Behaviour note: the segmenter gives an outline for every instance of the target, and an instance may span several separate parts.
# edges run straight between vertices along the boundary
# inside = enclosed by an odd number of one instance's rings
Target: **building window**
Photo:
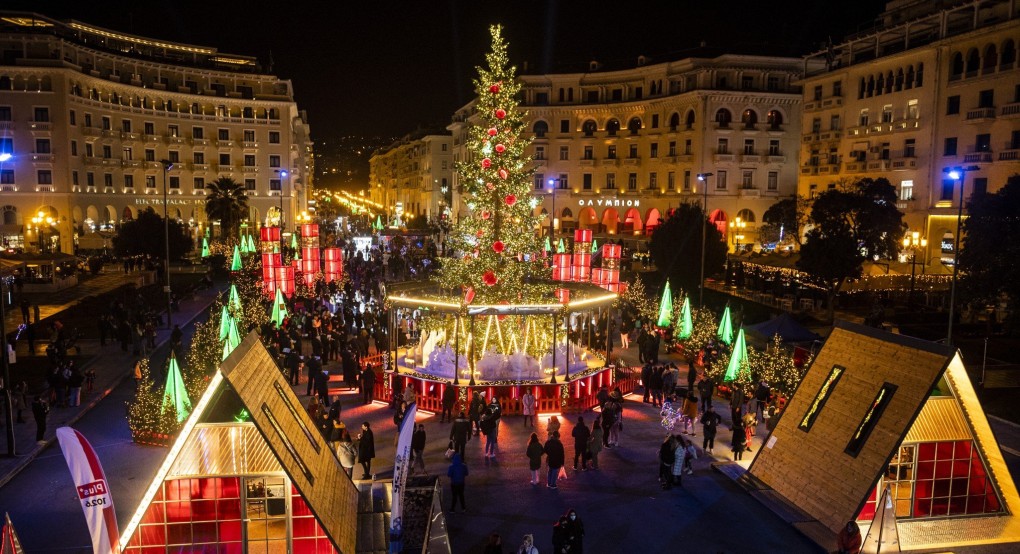
[[[718,110],[715,115],[715,121],[720,128],[728,128],[732,120],[732,115],[730,111],[724,108]]]
[[[193,139],[204,139],[204,128],[195,126],[197,127],[193,127],[192,133]]]
[[[536,173],[533,177],[533,185],[535,190],[543,190],[545,187],[544,178],[544,174]]]
[[[606,178],[606,189],[611,190],[616,190],[616,181],[615,177],[616,177],[615,173],[607,173]]]
[[[979,177],[973,179],[973,185],[972,198],[986,194],[988,185],[988,179],[983,177]]]
[[[42,154],[49,154],[51,151],[50,143],[50,139],[46,138],[41,138],[35,140],[35,153]]]
[[[87,172],[86,175],[86,183],[88,187],[94,187],[95,183],[94,174],[91,172]]]
[[[719,138],[717,145],[717,154],[729,154],[728,147],[728,139],[724,138]]]
[[[84,116],[84,126],[88,128],[92,128],[92,114],[90,113],[85,113]]]
[[[175,150],[172,150],[168,152],[168,158],[170,162],[174,163],[178,163],[180,162],[180,158],[179,151]]]
[[[607,158],[610,159],[616,159],[617,157],[617,147],[614,145],[610,145],[607,149]]]
[[[243,141],[248,143],[252,143],[256,142],[256,134],[254,130],[243,130]]]
[[[899,199],[905,201],[910,201],[914,199],[913,184],[913,180],[903,180],[900,184]]]
[[[566,119],[562,119],[561,121],[560,119],[560,132],[563,133],[569,133],[570,131],[570,120]]]
[[[222,166],[229,167],[231,164],[231,155],[228,153],[219,153],[219,164]]]
[[[843,452],[855,457],[861,452],[867,440],[890,401],[898,386],[888,383],[884,383],[875,398],[869,406],[864,416]]]
[[[657,172],[651,172],[649,175],[649,180],[648,189],[658,189],[657,178]]]
[[[957,149],[958,139],[955,137],[947,137],[944,142],[944,156],[957,156]]]
[[[811,132],[814,133],[819,133],[821,130],[821,118],[816,117],[812,119]]]
[[[892,122],[893,118],[893,112],[892,105],[885,105],[882,110],[881,117],[881,122],[888,123]]]
[[[132,131],[132,121],[128,119],[123,119],[122,122],[122,131],[126,133],[131,133]]]
[[[112,145],[103,145],[102,150],[102,157],[108,159],[112,158]],[[171,151],[171,159],[174,153]]]
[[[904,157],[909,158],[915,157],[916,149],[916,143],[915,139],[906,139],[904,142]]]
[[[766,90],[773,92],[780,90],[780,79],[776,76],[768,76],[766,82]]]
[[[222,129],[218,129],[218,140],[221,141],[228,141],[230,140],[229,135],[229,129],[220,128]]]
[[[534,160],[546,160],[545,153],[545,146],[536,146],[535,151]]]
[[[583,190],[592,190],[593,186],[593,175],[590,173],[583,173],[582,180]]]
[[[169,188],[172,189],[179,189],[180,187],[180,177],[176,176],[170,176],[169,179]]]
[[[178,125],[168,125],[168,136],[176,138],[180,136],[179,128]]]
[[[195,177],[193,180],[193,189],[204,189],[205,187],[205,181],[203,177]]]
[[[651,128],[655,129],[659,127],[659,114],[653,114],[651,120]]]
[[[716,172],[716,179],[717,189],[721,190],[725,190],[727,187],[727,171],[722,170]]]
[[[277,168],[281,167],[281,157],[278,155],[269,155],[269,166],[272,168]]]
[[[941,189],[941,200],[949,201],[953,201],[954,197],[955,181],[951,179],[943,179]]]
[[[14,173],[13,169],[2,169],[0,172],[0,184],[15,184]]]
[[[651,143],[650,148],[650,157],[653,158],[658,158],[658,143]]]
[[[585,137],[593,137],[597,129],[597,125],[595,121],[591,120],[586,120],[582,125],[582,132]]]
[[[829,374],[816,394],[812,403],[808,411],[802,419],[798,426],[801,431],[809,432],[827,401],[830,397],[839,380],[845,371],[844,367],[836,365],[831,369]]]
[[[583,159],[588,160],[592,160],[593,158],[593,146],[589,145],[585,146],[584,145]]]
[[[767,177],[767,191],[778,191],[778,177],[779,173],[776,171],[769,171]]]
[[[79,185],[79,174],[77,170],[71,172],[72,179],[72,183],[75,187]]]
[[[70,144],[71,155],[73,156],[77,156],[78,152],[77,143],[77,141],[72,140]],[[3,150],[0,146],[0,151],[5,151],[7,150]]]
[[[670,141],[669,143],[668,156],[670,157],[674,157],[677,155],[676,142],[677,141]]]
[[[123,147],[122,152],[122,159],[128,161],[133,160],[133,147]]]
[[[75,110],[70,110],[69,113],[69,124],[73,126],[76,125],[76,114]]]
[[[134,182],[133,175],[128,174],[124,176],[124,184],[125,188],[129,188],[133,189],[134,186]]]
[[[870,118],[869,115],[869,111],[866,109],[864,109],[859,112],[859,126],[865,126],[869,125]]]
[[[37,173],[38,184],[43,185],[51,185],[53,181],[52,180],[52,170],[38,170]]]
[[[994,107],[994,90],[990,89],[986,90],[979,91],[978,108],[990,108]]]
[[[564,161],[569,160],[569,146],[561,146],[559,150],[559,160]]]
[[[113,176],[111,173],[108,173],[104,174],[104,186],[107,187],[112,187],[113,185]]]
[[[568,174],[561,173],[557,182],[559,189],[568,189]]]
[[[817,101],[822,99],[823,91],[823,87],[820,85],[818,85],[814,87],[813,92],[813,101]]]
[[[280,131],[270,131],[268,136],[270,144],[280,144]],[[446,150],[446,146],[444,143],[444,151]]]
[[[633,159],[634,158],[638,158],[638,145],[636,144],[630,144],[629,147],[628,157]]]
[[[840,115],[836,114],[830,115],[830,127],[829,125],[830,130],[837,130],[841,129],[841,122]]]
[[[154,123],[152,122],[144,122],[143,126],[144,134],[150,135],[154,135],[155,134],[154,127]]]
[[[754,189],[753,177],[753,173],[754,174],[752,170],[742,170],[742,176],[741,185],[743,189]]]
[[[692,150],[692,139],[685,139],[684,148],[684,154],[686,155],[690,155],[693,153]]]
[[[781,156],[780,149],[780,141],[777,139],[770,139],[769,143],[769,147],[768,156]]]
[[[205,164],[204,152],[194,152],[193,155],[193,163],[196,164]]]
[[[637,190],[637,184],[638,182],[636,173],[628,173],[628,190]]]
[[[673,191],[671,190],[675,190],[675,172],[667,172],[667,189]]]
[[[154,162],[155,160],[155,150],[153,149],[145,149],[144,156],[146,161],[150,162]]]
[[[947,104],[946,115],[954,115],[960,113],[961,102],[961,98],[958,94],[947,98]]]
[[[755,148],[755,143],[754,139],[745,139],[744,144],[743,153],[746,155],[756,155]]]
[[[683,174],[683,190],[686,192],[691,190],[691,178],[692,174],[690,170],[685,170]]]
[[[49,113],[49,107],[35,107],[33,111],[33,122],[50,122]]]
[[[975,138],[975,152],[990,152],[990,134],[978,134]]]
[[[836,81],[832,83],[832,95],[835,97],[842,97],[842,81]]]
[[[145,175],[145,184],[146,188],[150,189],[154,189],[156,186],[156,177],[153,175]]]

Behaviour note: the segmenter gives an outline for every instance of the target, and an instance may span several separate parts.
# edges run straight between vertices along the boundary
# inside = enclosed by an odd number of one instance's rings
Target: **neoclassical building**
[[[422,132],[408,135],[375,152],[369,160],[370,199],[384,206],[392,217],[400,212],[402,221],[406,221],[406,215],[436,219],[449,210],[452,198],[451,186],[453,173],[452,140],[451,135]]]
[[[804,63],[800,59],[724,54],[714,58],[690,58],[653,65],[639,57],[636,68],[608,71],[593,61],[585,73],[522,75],[524,109],[528,110],[531,127],[535,193],[541,200],[535,211],[554,214],[557,229],[590,228],[606,236],[647,234],[670,210],[685,202],[707,202],[708,213],[733,246],[755,244],[762,215],[777,200],[796,194],[801,104],[799,81]],[[472,103],[456,111],[451,126],[454,162],[468,159],[464,141],[474,108]],[[740,231],[729,225],[738,218],[747,225]],[[703,184],[697,175],[712,173]]]
[[[291,83],[264,72],[252,57],[220,53],[216,48],[171,42],[104,29],[76,21],[59,21],[36,14],[0,12],[0,202],[2,240],[6,247],[72,252],[78,236],[99,229],[112,229],[149,206],[162,213],[164,182],[169,194],[168,214],[190,224],[196,234],[210,224],[204,213],[205,185],[225,175],[244,185],[249,196],[250,222],[278,222],[282,210],[284,224],[295,221],[295,215],[305,209],[313,171],[312,145],[306,115],[296,107]],[[173,162],[168,171],[162,160]]]
[[[1020,71],[1016,54],[1020,38],[1020,0],[955,1],[895,0],[888,3],[874,30],[848,37],[844,42],[806,57],[799,192],[807,197],[860,177],[885,178],[898,188],[898,207],[904,212],[909,231],[927,239],[927,246],[922,249],[925,265],[953,262],[958,208],[973,195],[999,190],[1010,176],[1020,172]],[[967,167],[961,183],[949,177],[946,168]]]

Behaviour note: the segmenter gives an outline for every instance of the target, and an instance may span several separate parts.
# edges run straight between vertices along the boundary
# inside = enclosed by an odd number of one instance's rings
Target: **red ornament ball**
[[[488,270],[483,273],[482,280],[484,284],[490,287],[496,285],[498,281],[496,274],[492,270]]]
[[[464,304],[471,304],[475,297],[475,293],[474,288],[469,286],[466,289],[464,297]]]
[[[488,158],[483,158],[481,162],[482,167],[486,169],[490,168],[492,164],[490,159]]]
[[[494,137],[498,134],[498,130],[494,127],[489,129],[488,130],[487,132],[490,137]]]
[[[492,245],[492,249],[497,253],[501,253],[504,251],[505,247],[504,243],[501,241],[496,240]]]
[[[490,182],[485,184],[488,191],[493,191],[495,188],[494,184]]]
[[[478,230],[476,234],[477,237],[480,238],[484,235],[484,231],[482,230]]]
[[[495,94],[499,93],[500,89],[500,88],[499,84],[494,84],[489,87],[489,89],[490,93]]]
[[[513,206],[517,201],[516,195],[510,194],[505,197],[505,203],[509,206]]]
[[[496,144],[494,148],[495,152],[502,154],[506,149],[506,147],[502,144]]]
[[[490,218],[491,214],[488,210],[482,210],[480,215],[483,220],[487,220]]]
[[[496,118],[501,120],[505,118],[506,116],[506,111],[502,109],[496,109],[495,112],[495,116]]]
[[[498,175],[501,180],[505,180],[508,179],[509,175],[508,171],[504,168],[500,168],[498,171]]]

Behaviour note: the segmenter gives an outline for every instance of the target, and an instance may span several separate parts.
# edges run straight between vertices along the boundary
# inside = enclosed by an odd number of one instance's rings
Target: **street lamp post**
[[[174,165],[172,161],[165,159],[160,161],[163,169],[163,189],[165,248],[165,278],[164,291],[167,296],[167,329],[172,329],[172,301],[170,275],[170,258],[169,235],[168,200],[168,194],[167,175]]]
[[[705,264],[705,254],[707,234],[707,222],[702,222],[701,229],[701,258],[699,290],[699,306],[704,307]],[[708,183],[708,178],[714,175],[713,173],[698,173],[697,180],[703,183],[703,215],[707,220]]]
[[[54,221],[53,217],[46,215],[44,211],[39,211],[31,220],[35,227],[40,253],[48,252],[45,246],[45,227],[53,225]]]
[[[276,172],[280,178],[279,205],[279,225],[281,232],[281,241],[282,239],[282,232],[284,228],[284,203],[283,199],[284,195],[284,182],[289,174],[287,170],[281,169],[277,169]]]
[[[12,391],[14,386],[10,372],[6,326],[6,308],[7,300],[4,296],[4,285],[6,285],[7,295],[10,294],[13,277],[0,278],[0,344],[2,360],[2,367],[4,411],[7,448],[7,457],[14,457],[16,453],[16,447],[14,429],[13,398]]]
[[[549,178],[548,182],[552,203],[552,216],[550,219],[550,241],[554,240],[555,236],[556,206],[556,184],[560,179]]]
[[[918,249],[923,249],[927,247],[927,238],[920,238],[920,233],[916,231],[904,237],[903,242],[904,248],[911,250],[911,278],[908,299],[908,306],[913,307],[914,301],[916,270],[916,254]]]
[[[948,345],[952,345],[952,335],[955,312],[955,299],[958,276],[959,254],[962,242],[961,238],[962,222],[962,218],[965,194],[964,195],[965,180],[965,176],[968,171],[975,171],[981,168],[972,165],[964,167],[948,167],[943,170],[947,177],[958,182],[961,190],[960,195],[960,201],[958,206],[957,225],[954,248],[954,258],[949,311],[949,316],[946,341]]]
[[[740,240],[744,237],[743,231],[746,227],[747,223],[737,216],[734,221],[730,222],[729,226],[733,234],[734,244],[734,253],[739,253]]]

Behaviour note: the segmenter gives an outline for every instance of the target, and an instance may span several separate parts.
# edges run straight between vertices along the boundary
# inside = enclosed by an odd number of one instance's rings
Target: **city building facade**
[[[738,55],[724,55],[713,58],[691,58],[651,65],[642,57],[634,68],[607,72],[595,61],[586,73],[521,75],[523,106],[528,112],[537,213],[554,214],[553,225],[562,232],[578,228],[592,228],[598,236],[646,236],[674,208],[685,202],[707,203],[707,212],[733,248],[750,248],[758,241],[757,230],[764,212],[778,200],[796,195],[801,95],[798,84],[803,66],[801,59]],[[454,161],[469,160],[465,140],[474,109],[471,103],[457,111],[449,128],[453,134]],[[712,174],[700,183],[698,174]],[[468,209],[455,199],[461,213]],[[454,175],[454,191],[460,189]]]
[[[305,114],[296,107],[290,82],[262,72],[254,58],[221,53],[212,48],[136,36],[75,21],[59,21],[36,14],[0,13],[0,183],[3,242],[6,248],[73,252],[78,236],[104,229],[112,230],[150,206],[162,216],[166,187],[168,214],[188,224],[196,236],[212,223],[204,215],[205,186],[221,177],[229,177],[247,189],[250,223],[263,224],[292,222],[305,208],[313,172],[312,143]]]
[[[925,265],[953,263],[960,205],[974,195],[998,190],[1010,176],[1020,172],[1020,71],[1017,67],[1017,48],[1020,41],[1020,3],[1016,0],[953,2],[922,0],[897,0],[889,2],[875,29],[846,38],[844,42],[806,57],[799,194],[809,197],[859,178],[886,178],[897,188],[898,206],[904,213],[909,232],[926,239],[923,248]],[[949,175],[948,168],[963,168],[960,182]]]
[[[384,206],[394,222],[398,217],[403,224],[412,218],[422,217],[433,221],[448,213],[452,198],[451,187],[453,176],[452,136],[445,134],[431,134],[418,133],[409,135],[374,153],[369,162],[370,199]]]

